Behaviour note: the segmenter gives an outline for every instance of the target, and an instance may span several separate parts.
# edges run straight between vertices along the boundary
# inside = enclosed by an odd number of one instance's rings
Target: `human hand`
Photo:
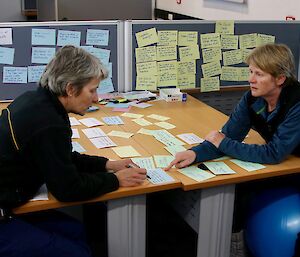
[[[131,159],[125,159],[121,160],[113,161],[108,160],[106,163],[106,168],[107,170],[111,170],[115,172],[119,171],[120,170],[125,169],[131,166],[136,167],[137,167],[132,161]]]
[[[211,143],[217,147],[218,148],[220,144],[225,137],[226,136],[222,133],[218,131],[214,130],[209,133],[208,134],[205,138],[205,140],[209,141]]]
[[[182,168],[187,166],[194,162],[196,158],[196,154],[195,152],[191,150],[187,150],[187,151],[180,152],[175,155],[175,159],[170,163],[168,167],[165,168],[165,171],[169,171],[174,164],[176,168]]]
[[[142,184],[146,178],[146,173],[147,175],[146,169],[139,168],[135,168],[131,167],[132,168],[128,168],[120,170],[114,173],[117,177],[119,181],[119,185],[122,187],[130,187],[137,186]]]

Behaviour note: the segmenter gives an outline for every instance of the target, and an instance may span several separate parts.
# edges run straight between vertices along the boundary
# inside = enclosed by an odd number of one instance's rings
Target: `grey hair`
[[[40,85],[45,88],[47,88],[53,93],[58,96],[66,96],[66,86],[70,83],[75,89],[77,95],[79,95],[83,87],[93,79],[98,79],[102,80],[108,77],[108,71],[103,65],[99,59],[86,51],[84,49],[68,45],[61,48],[56,54],[53,59],[49,62],[44,71],[40,79]]]

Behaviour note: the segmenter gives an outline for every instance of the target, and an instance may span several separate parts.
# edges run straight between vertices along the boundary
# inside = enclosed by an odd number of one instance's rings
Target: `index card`
[[[97,45],[108,46],[109,36],[109,30],[91,29],[87,29],[86,36],[86,45]]]

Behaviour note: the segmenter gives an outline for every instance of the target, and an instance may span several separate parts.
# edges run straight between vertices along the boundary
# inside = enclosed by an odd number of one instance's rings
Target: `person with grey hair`
[[[27,92],[15,99],[2,113],[0,119],[0,256],[25,256],[38,257],[59,256],[86,257],[91,256],[89,248],[85,242],[83,228],[76,221],[64,215],[51,211],[15,217],[11,217],[10,213],[11,209],[28,202],[36,193],[44,182],[48,189],[57,200],[65,202],[87,200],[117,189],[121,186],[136,186],[142,184],[146,177],[146,170],[134,166],[130,159],[115,161],[111,161],[104,157],[92,156],[82,154],[72,151],[71,137],[72,133],[68,113],[83,115],[91,104],[98,102],[97,89],[100,81],[107,77],[107,71],[98,59],[83,49],[72,46],[65,46],[59,50],[46,67],[37,90]]]

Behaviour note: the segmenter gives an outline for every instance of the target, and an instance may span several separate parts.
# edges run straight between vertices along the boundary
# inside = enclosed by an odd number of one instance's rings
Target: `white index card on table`
[[[141,168],[143,168],[147,170],[150,169],[155,169],[155,164],[154,166],[153,158],[151,157],[143,157],[145,158],[138,157],[134,157],[136,158],[131,158],[132,161]]]
[[[79,142],[72,142],[72,151],[75,151],[79,153],[86,152],[86,150],[81,146]]]
[[[99,128],[89,128],[87,129],[82,129],[82,132],[89,138],[95,138],[100,137],[107,136],[104,131]]]
[[[163,147],[174,156],[177,154],[175,153],[186,151],[186,150],[183,146],[179,145],[172,145],[174,146],[169,146]]]
[[[79,132],[78,129],[76,129],[72,128],[72,137],[70,138],[74,139],[78,138],[76,139],[80,138]]]
[[[185,134],[180,134],[176,136],[180,138],[180,139],[184,141],[188,144],[198,144],[203,142],[205,140],[192,133],[183,133]]]
[[[95,147],[99,149],[104,148],[115,146],[117,145],[109,138],[110,137],[105,136],[104,137],[92,138],[90,140],[94,145]]]
[[[124,124],[123,120],[118,116],[112,116],[108,117],[103,117],[102,120],[108,125],[120,125]]]
[[[84,125],[88,127],[91,127],[103,125],[105,124],[95,118],[85,118],[83,119],[78,120]]]
[[[237,173],[233,170],[223,162],[203,162],[210,171],[216,175],[229,174],[234,174]]]
[[[148,115],[147,117],[161,121],[165,121],[171,118],[165,116],[154,114],[150,114],[152,115]]]
[[[81,123],[74,117],[69,117],[70,125],[72,126],[81,125]]]
[[[174,159],[174,156],[168,155],[154,155],[154,160],[157,168],[164,168],[168,166]]]
[[[172,177],[163,170],[160,168],[155,168],[157,169],[153,169],[147,170],[147,173],[148,179],[151,183],[155,184],[158,184],[167,183],[175,181],[173,177]]]

